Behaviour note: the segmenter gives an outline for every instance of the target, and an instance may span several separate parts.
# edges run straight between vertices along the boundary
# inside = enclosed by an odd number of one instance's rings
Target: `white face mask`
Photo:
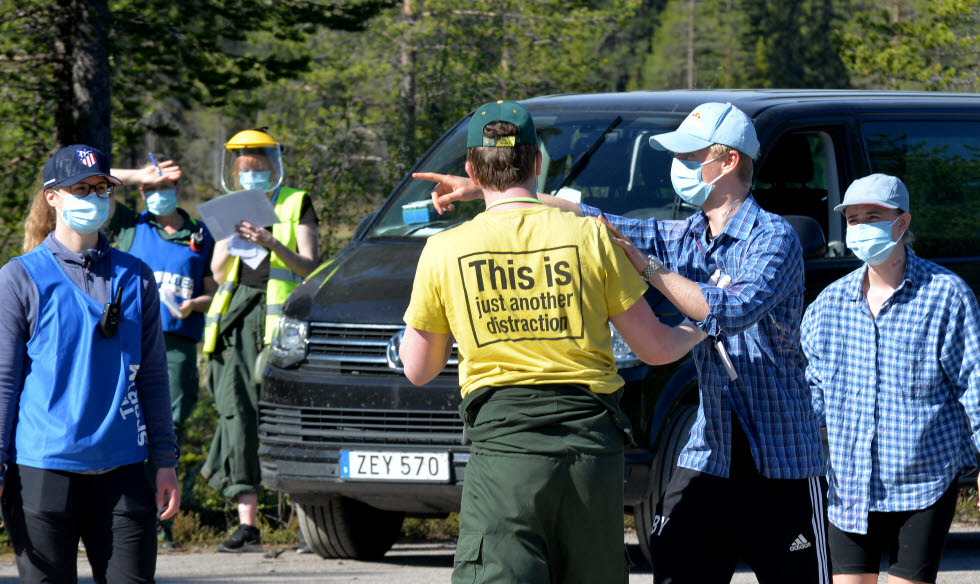
[[[272,186],[270,179],[271,171],[241,171],[239,174],[239,181],[243,189],[247,190],[252,189],[268,190]]]
[[[672,162],[670,174],[673,188],[680,198],[690,204],[701,208],[714,188],[714,184],[725,174],[721,174],[710,182],[706,183],[702,180],[702,166],[725,156],[724,154],[701,163],[693,161],[683,161],[675,157]]]
[[[147,210],[152,214],[159,217],[169,215],[175,211],[177,206],[177,197],[175,189],[153,191],[146,194],[146,202]]]
[[[879,265],[889,257],[897,242],[892,240],[892,227],[901,217],[891,222],[886,221],[848,226],[846,233],[846,243],[848,248],[852,250],[856,257],[870,265]]]
[[[84,197],[77,197],[68,193],[54,190],[63,200],[63,205],[61,216],[69,228],[83,235],[97,231],[108,219],[110,203],[108,198],[102,198],[93,192]]]

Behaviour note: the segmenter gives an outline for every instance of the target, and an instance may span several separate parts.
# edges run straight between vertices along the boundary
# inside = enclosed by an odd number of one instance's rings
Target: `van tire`
[[[688,440],[690,430],[697,416],[698,406],[687,403],[679,405],[668,421],[663,445],[652,461],[651,484],[647,494],[634,508],[634,521],[641,552],[652,568],[652,556],[650,548],[650,534],[652,530],[653,520],[661,494],[665,491],[676,468],[678,457]]]
[[[400,535],[404,513],[380,510],[359,501],[344,497],[334,497],[324,504],[295,503],[299,527],[310,549],[324,559],[340,559],[377,560],[383,557]]]

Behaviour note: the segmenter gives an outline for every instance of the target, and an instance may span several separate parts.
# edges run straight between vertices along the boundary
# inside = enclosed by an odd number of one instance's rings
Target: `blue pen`
[[[149,156],[149,157],[152,162],[156,168],[158,172],[158,176],[162,176],[162,171],[160,167],[152,153],[150,151]]]

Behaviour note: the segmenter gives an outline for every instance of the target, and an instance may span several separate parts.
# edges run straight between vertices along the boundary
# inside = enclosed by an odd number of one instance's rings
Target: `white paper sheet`
[[[257,269],[258,266],[269,252],[266,248],[252,242],[246,241],[235,235],[229,237],[228,246],[228,251],[229,255],[240,257],[244,263],[252,269]]]
[[[258,189],[252,189],[237,192],[218,197],[197,206],[198,211],[202,219],[216,240],[222,240],[236,233],[234,228],[240,221],[246,221],[256,226],[267,227],[280,221],[272,205],[265,192]]]
[[[568,187],[563,187],[553,194],[554,196],[560,198],[570,201],[574,203],[581,203],[581,191],[576,190]]]
[[[170,310],[174,317],[179,317],[181,313],[179,307],[173,294],[170,290],[160,289],[159,292],[160,301]]]

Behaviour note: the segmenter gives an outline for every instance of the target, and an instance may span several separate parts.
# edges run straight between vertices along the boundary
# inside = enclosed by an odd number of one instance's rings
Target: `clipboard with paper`
[[[228,253],[241,258],[250,268],[255,269],[269,253],[267,249],[254,243],[243,240],[236,235],[235,226],[242,221],[247,221],[253,225],[267,227],[279,222],[280,220],[265,192],[259,189],[250,189],[225,195],[198,205],[197,211],[217,241],[228,239]]]

